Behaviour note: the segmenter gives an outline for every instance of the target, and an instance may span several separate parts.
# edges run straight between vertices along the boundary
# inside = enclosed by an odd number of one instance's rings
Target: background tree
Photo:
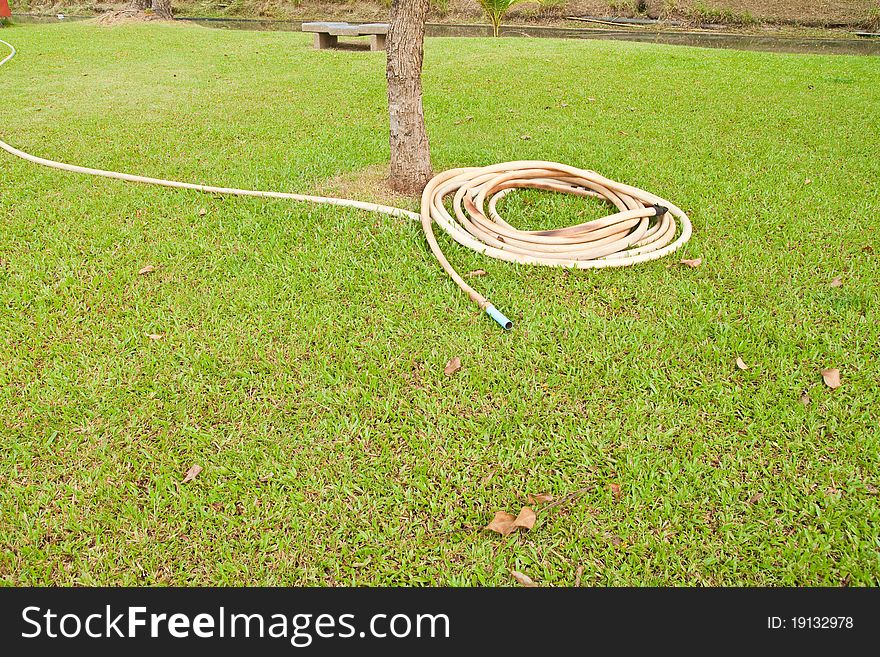
[[[425,126],[422,97],[421,71],[423,59],[423,45],[426,19],[429,7],[429,0],[393,0],[391,8],[391,20],[387,43],[387,66],[386,70],[390,119],[391,187],[396,191],[407,194],[419,194],[432,176],[428,138]]]
[[[158,17],[169,20],[173,18],[173,13],[171,5],[171,0],[151,0],[151,7],[153,11]]]

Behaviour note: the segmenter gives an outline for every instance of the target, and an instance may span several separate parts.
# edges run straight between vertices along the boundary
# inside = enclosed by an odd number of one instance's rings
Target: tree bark
[[[390,125],[390,152],[391,168],[390,185],[396,191],[407,194],[419,194],[432,176],[428,138],[425,126],[422,98],[421,71],[423,59],[423,45],[426,19],[429,7],[429,0],[393,0],[391,10],[391,20],[387,43],[387,76]]]
[[[161,18],[170,20],[173,19],[173,13],[171,4],[171,0],[151,0],[151,6],[154,14]]]
[[[142,11],[147,9],[151,7],[152,0],[131,0],[130,5],[131,8]]]

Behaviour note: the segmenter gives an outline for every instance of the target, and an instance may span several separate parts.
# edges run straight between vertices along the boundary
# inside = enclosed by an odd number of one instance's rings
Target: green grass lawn
[[[77,176],[0,155],[0,577],[5,584],[375,584],[513,585],[512,568],[545,585],[704,584],[710,585],[877,584],[880,579],[880,332],[878,328],[880,69],[876,58],[761,54],[595,41],[431,39],[426,44],[424,101],[436,170],[516,159],[551,159],[590,169],[667,197],[691,215],[696,233],[681,254],[637,268],[584,272],[510,266],[467,251],[443,236],[442,245],[458,270],[486,269],[477,286],[516,322],[516,330],[504,334],[459,292],[430,255],[417,222],[335,208],[202,195]],[[151,25],[112,28],[66,25],[11,27],[0,34],[19,48],[19,56],[0,70],[1,138],[27,151],[83,165],[207,183],[309,193],[332,177],[388,162],[384,61],[378,53],[312,50],[310,36]],[[531,192],[508,198],[503,209],[520,227],[562,226],[607,212],[601,204]],[[498,509],[517,513],[531,494],[567,495],[588,489],[543,511],[533,531],[504,537],[482,530]],[[819,372],[839,367],[843,387],[828,389]],[[464,369],[447,378],[443,365],[456,355]],[[193,482],[180,483],[193,463],[205,469]],[[677,266],[678,259],[700,257],[700,268]]]

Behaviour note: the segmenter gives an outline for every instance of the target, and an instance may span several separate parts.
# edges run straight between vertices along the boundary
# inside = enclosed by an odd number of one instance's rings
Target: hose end
[[[512,321],[507,318],[507,317],[491,304],[488,304],[485,308],[485,312],[504,329],[508,330],[512,329],[513,325]]]
[[[669,211],[667,207],[657,204],[655,204],[652,206],[655,212],[655,216],[660,217],[664,216]]]

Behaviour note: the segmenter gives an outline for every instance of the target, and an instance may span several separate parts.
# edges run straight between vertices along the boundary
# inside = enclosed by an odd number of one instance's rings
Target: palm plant
[[[493,28],[493,36],[498,37],[502,19],[510,8],[523,0],[478,0]]]

